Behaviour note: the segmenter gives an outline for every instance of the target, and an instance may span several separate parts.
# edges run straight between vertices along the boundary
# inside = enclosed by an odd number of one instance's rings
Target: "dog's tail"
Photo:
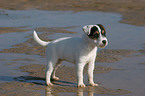
[[[36,42],[42,46],[46,46],[51,42],[42,41],[38,36],[35,30],[33,33],[33,37]]]

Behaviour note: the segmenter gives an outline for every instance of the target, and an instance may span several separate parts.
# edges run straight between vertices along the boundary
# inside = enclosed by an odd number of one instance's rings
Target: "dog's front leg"
[[[88,65],[88,76],[89,84],[92,86],[98,86],[98,84],[95,84],[93,78],[94,64],[95,66],[94,61],[96,60],[93,60],[89,62]]]
[[[77,77],[78,87],[86,87],[84,83],[83,82],[83,71],[85,64],[86,63],[77,63],[76,65]]]

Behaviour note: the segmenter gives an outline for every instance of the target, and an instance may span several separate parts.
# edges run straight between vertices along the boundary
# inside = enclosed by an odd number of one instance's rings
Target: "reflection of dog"
[[[39,44],[43,46],[47,46],[46,53],[47,62],[48,64],[46,74],[46,84],[49,86],[53,85],[50,80],[50,78],[57,80],[59,79],[59,78],[55,76],[55,73],[58,67],[58,66],[62,63],[60,62],[64,60],[72,63],[76,63],[77,79],[78,83],[78,87],[85,87],[85,85],[83,82],[83,70],[85,65],[88,64],[88,76],[89,84],[92,86],[98,86],[98,84],[95,84],[93,80],[93,74],[95,58],[96,58],[97,47],[104,48],[108,43],[106,36],[106,32],[104,27],[100,24],[95,24],[97,25],[87,25],[83,27],[83,32],[84,30],[85,34],[83,34],[82,38],[74,38],[68,37],[60,38],[50,42],[47,42],[40,40],[36,32],[34,30],[33,36],[35,41]]]

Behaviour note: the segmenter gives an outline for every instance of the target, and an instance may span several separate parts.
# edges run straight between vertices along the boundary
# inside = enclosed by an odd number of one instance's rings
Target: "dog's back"
[[[82,47],[81,43],[82,45],[81,41],[82,43],[82,38],[78,38],[64,37],[65,38],[60,38],[50,42],[47,46],[46,53],[48,57],[46,58],[52,58],[50,57],[55,56],[55,58],[60,59],[71,62],[71,63],[75,63],[76,55],[77,55],[81,54],[77,51],[83,49],[80,47]]]

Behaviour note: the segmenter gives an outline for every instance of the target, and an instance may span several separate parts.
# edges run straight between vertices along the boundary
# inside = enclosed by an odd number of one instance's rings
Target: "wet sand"
[[[0,8],[12,10],[17,10],[34,9],[51,10],[60,10],[67,11],[71,10],[76,11],[100,11],[111,12],[115,12],[123,14],[123,18],[121,22],[130,24],[144,26],[145,24],[145,15],[144,17],[145,5],[144,7],[145,1],[143,0],[120,0],[122,1],[116,0],[88,0],[66,0],[54,0],[48,1],[46,0],[42,2],[41,0],[13,0],[13,2],[12,2],[9,0],[1,0],[0,6],[1,6]]]
[[[2,53],[22,53],[30,55],[36,55],[45,56],[45,53],[46,47],[43,47],[39,45],[33,40],[32,35],[27,37],[30,38],[25,42],[15,45],[11,46],[15,48],[4,49],[0,51]],[[112,63],[118,61],[123,57],[126,57],[134,53],[137,53],[138,51],[126,49],[122,50],[124,49],[115,49],[117,50],[113,49],[115,50],[107,49],[106,49],[99,51],[99,52],[96,59],[97,62],[108,63]],[[46,38],[46,34],[48,36],[54,34],[52,33],[45,33],[43,32],[48,32],[52,31],[56,33],[59,32],[61,33],[61,31],[62,30],[63,34],[64,33],[75,34],[77,33],[75,32],[68,31],[64,29],[63,30],[57,29],[57,27],[54,31],[53,27],[52,30],[49,30],[50,29],[52,28],[36,28],[38,29],[35,29],[39,31],[43,34],[38,35],[42,38],[44,39],[42,40],[49,41],[53,41],[50,39]],[[139,52],[143,52],[145,50],[139,50]],[[49,29],[47,30],[45,29]]]
[[[62,65],[58,71],[57,74],[61,79],[62,80],[52,82],[56,85],[53,87],[46,87],[45,82],[45,77],[44,79],[46,66],[45,65],[35,64],[30,64],[26,66],[22,66],[17,70],[20,70],[24,72],[28,72],[29,74],[30,75],[26,76],[15,77],[13,81],[2,83],[0,83],[0,95],[3,96],[7,96],[11,95],[18,96],[27,96],[25,95],[34,96],[40,96],[44,95],[48,96],[55,95],[53,96],[62,95],[67,94],[65,93],[71,94],[71,92],[77,93],[78,96],[83,96],[83,93],[88,93],[88,95],[93,96],[94,92],[95,94],[116,95],[120,95],[132,93],[128,90],[122,89],[116,89],[106,88],[102,86],[98,87],[92,87],[88,86],[88,87],[83,89],[81,88],[77,88],[76,85],[76,81],[74,69],[75,68]],[[122,14],[123,14],[122,20],[119,22],[130,24],[142,26],[145,26],[145,16],[144,18],[145,5],[144,7],[145,1],[143,0],[130,0],[128,1],[124,0],[120,1],[112,0],[97,0],[99,1],[93,0],[90,1],[86,0],[81,0],[77,1],[71,0],[66,1],[62,0],[56,1],[57,0],[46,1],[42,2],[42,0],[14,0],[13,2],[9,0],[1,0],[0,7],[0,8],[12,10],[38,9],[47,10],[57,10],[66,11],[73,10],[74,12],[83,11],[97,11],[112,12],[116,12]],[[103,50],[98,53],[98,57],[96,59],[97,62],[106,63],[112,63],[116,62],[120,60],[124,57],[128,57],[135,53],[141,53],[141,55],[145,55],[145,49],[143,48],[140,50],[117,49],[115,50],[107,49]],[[39,55],[45,57],[45,47],[42,47],[36,44],[32,39],[32,35],[30,35],[26,41],[22,43],[18,44],[12,46],[13,48],[4,49],[0,51],[0,53],[18,53],[16,54],[22,53],[32,55]],[[42,32],[43,33],[39,35],[44,40],[52,40],[45,37],[46,35],[50,35],[58,32],[63,33],[76,34],[76,32],[65,30],[68,29],[63,27],[61,28],[52,28],[40,27],[35,29],[40,32]],[[20,28],[14,27],[0,27],[0,34],[14,32],[25,32],[32,29],[25,29],[25,27]],[[95,69],[95,74],[101,74],[106,73],[111,71],[124,70],[122,69],[116,69],[109,67],[98,65]],[[0,16],[1,14],[7,16],[8,16],[8,14],[0,11]],[[23,59],[14,59],[14,61],[20,61]],[[55,33],[44,33],[45,32],[49,32],[51,31]],[[66,74],[67,76],[62,75],[62,74]],[[144,62],[140,64],[144,65]],[[76,26],[72,26],[70,27],[74,27]],[[86,72],[83,73],[86,74]],[[45,95],[44,93],[45,90]]]
[[[55,81],[53,81],[53,82],[55,86],[51,87],[47,87],[45,84],[45,72],[46,66],[37,64],[30,64],[32,65],[24,66],[20,67],[20,68],[22,71],[30,73],[29,76],[22,76],[14,78],[16,80],[9,82],[0,84],[0,88],[1,96],[10,96],[8,95],[23,96],[27,95],[40,96],[40,95],[42,96],[41,91],[41,90],[45,90],[46,91],[45,96],[49,96],[52,95],[56,96],[61,93],[66,92],[73,92],[77,93],[77,96],[83,96],[83,92],[88,92],[89,96],[93,96],[94,93],[99,94],[116,95],[118,95],[127,94],[131,92],[126,90],[120,89],[116,89],[106,88],[102,86],[97,87],[93,87],[89,86],[85,88],[77,88],[76,78],[75,74],[74,67],[60,66],[60,67],[57,73],[57,76],[61,78],[61,80]],[[97,65],[95,69],[95,74],[99,74],[108,72],[112,70],[119,70],[117,69],[108,68],[106,67]],[[86,74],[86,70],[85,69],[84,74]],[[65,76],[61,75],[64,74],[65,74]]]
[[[11,27],[0,27],[0,34],[7,33],[17,32],[21,32],[30,31],[27,29],[19,28]]]
[[[55,96],[59,94],[65,94],[71,92],[77,93],[78,96],[82,96],[84,95],[80,95],[78,94],[82,94],[86,92],[91,95],[94,94],[98,94],[115,95],[119,95],[132,93],[128,90],[122,89],[115,89],[107,88],[102,86],[98,87],[92,87],[88,86],[88,87],[83,89],[81,88],[77,88],[76,78],[75,71],[74,67],[70,67],[63,65],[59,68],[56,75],[61,78],[60,79],[59,81],[53,81],[53,82],[55,86],[53,87],[47,87],[45,84],[45,75],[46,65],[36,64],[31,64],[32,59],[24,58],[26,59],[13,59],[12,61],[16,62],[19,61],[29,61],[29,65],[25,66],[22,66],[17,69],[30,74],[26,76],[22,76],[16,77],[15,76],[14,81],[2,83],[0,84],[0,88],[1,96],[9,96],[11,93],[11,95],[20,96],[30,95],[37,96],[44,95],[44,92],[42,91],[45,91],[45,96],[55,95]],[[29,39],[22,43],[11,46],[15,48],[4,49],[0,51],[0,53],[13,53],[22,54],[20,53],[31,55],[39,55],[45,58],[45,47],[40,46],[32,39],[32,35],[26,37],[29,38]],[[101,51],[100,50],[96,59],[97,62],[106,63],[111,63],[116,62],[120,60],[124,57],[128,57],[133,55],[132,54],[140,52],[141,51],[129,50],[125,49],[127,50],[118,49],[114,50],[109,49],[105,49]],[[116,71],[125,70],[123,69],[115,69],[113,68],[100,65],[97,65],[95,69],[94,74],[100,74],[107,73],[111,71]],[[50,35],[50,33],[45,33],[46,29],[47,28],[38,28],[37,30],[39,30],[41,32],[40,36],[44,40],[48,40],[52,41],[50,39],[46,38],[46,35]],[[71,32],[64,29],[66,28],[63,28],[63,32],[71,34],[76,34],[75,32]],[[59,29],[55,30],[52,28],[54,32],[60,31],[58,32],[62,31]],[[84,73],[86,76],[87,74],[86,69],[85,68]],[[87,83],[87,78],[85,78],[85,82]],[[65,74],[65,76],[63,75],[61,74]],[[51,35],[53,34],[52,32]]]

